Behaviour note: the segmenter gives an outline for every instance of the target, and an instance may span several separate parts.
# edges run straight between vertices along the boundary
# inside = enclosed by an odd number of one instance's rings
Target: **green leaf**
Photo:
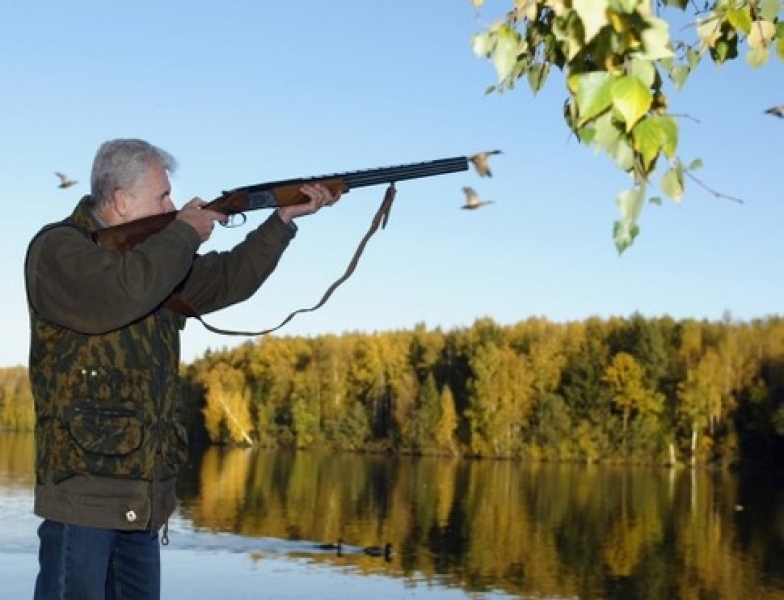
[[[616,204],[621,214],[621,220],[629,225],[636,223],[642,211],[644,200],[644,190],[642,186],[636,186],[631,189],[620,192],[616,198]]]
[[[684,83],[691,72],[690,68],[686,66],[676,66],[669,70],[669,77],[676,89],[681,89]]]
[[[594,127],[584,127],[577,130],[578,140],[582,143],[586,145],[592,145],[594,141],[597,132]]]
[[[608,0],[574,0],[573,5],[574,10],[579,16],[583,25],[584,33],[583,44],[586,45],[592,41],[601,28],[608,24],[607,14]]]
[[[597,147],[611,155],[613,155],[620,139],[622,131],[617,127],[612,118],[611,113],[607,112],[596,119],[594,123],[596,134],[594,141]]]
[[[630,172],[634,166],[634,152],[622,130],[609,111],[595,120],[593,124],[595,133],[594,141],[597,150],[604,150],[624,172]]]
[[[520,36],[515,30],[505,24],[499,28],[498,33],[497,42],[492,53],[492,61],[497,73],[498,82],[504,81],[511,73],[517,61],[518,47]]]
[[[649,88],[653,86],[656,79],[656,68],[652,62],[647,60],[642,60],[634,56],[631,61],[628,74],[638,77],[645,86]]]
[[[665,141],[665,134],[654,118],[649,117],[642,120],[636,125],[632,131],[634,149],[640,154],[646,172],[650,172],[653,163],[658,156]]]
[[[534,94],[541,90],[545,83],[550,70],[550,65],[543,63],[537,62],[532,65],[528,71],[528,82],[530,87]]]
[[[760,13],[761,16],[764,20],[772,22],[778,22],[778,15],[781,8],[779,0],[763,0]]]
[[[686,53],[687,63],[691,71],[692,71],[697,67],[700,62],[702,54],[698,51],[691,47],[689,47]]]
[[[628,75],[617,79],[613,84],[611,92],[613,105],[616,110],[621,114],[625,122],[625,126],[627,133],[631,130],[637,122],[650,108],[653,97],[650,91],[638,77]]]
[[[596,134],[596,129],[593,127],[583,127],[577,131],[577,136],[579,141],[584,144],[589,146],[593,144]]]
[[[711,56],[715,62],[722,64],[728,60],[733,60],[737,58],[738,52],[737,48],[738,40],[737,36],[731,38],[723,37],[718,38],[711,51]]]
[[[582,125],[608,109],[613,103],[612,89],[614,80],[609,73],[601,71],[569,76],[568,84],[574,95],[578,110],[579,120],[577,125]]]
[[[757,47],[749,50],[745,57],[745,62],[754,68],[758,68],[764,65],[768,61],[770,54],[769,47]]]
[[[492,51],[495,45],[497,36],[495,30],[491,30],[476,34],[471,38],[472,48],[475,55],[481,58],[487,58]]]
[[[616,198],[616,204],[622,217],[614,223],[614,240],[617,250],[621,253],[631,246],[639,231],[637,224],[643,205],[644,197],[644,188],[637,186],[631,189],[621,192]]]
[[[669,27],[668,23],[662,19],[654,17],[649,17],[646,20],[647,26],[642,32],[643,51],[637,53],[638,57],[653,61],[675,56],[670,42]]]
[[[565,52],[570,62],[584,47],[584,32],[583,23],[575,11],[565,11],[563,16],[555,20],[553,27],[553,32],[558,40],[562,43],[562,48]]]
[[[746,5],[740,8],[730,8],[727,12],[727,20],[732,26],[746,34],[748,34],[751,28],[752,21],[750,9],[749,5]]]
[[[684,190],[683,171],[683,167],[679,164],[667,170],[663,175],[661,181],[661,186],[662,191],[678,203],[682,199]]]
[[[630,247],[639,233],[639,227],[635,224],[630,227],[621,221],[615,221],[614,225],[613,234],[614,241],[617,251],[621,254]]]
[[[770,21],[761,20],[753,21],[753,25],[747,37],[747,42],[750,48],[755,49],[761,47],[767,47],[771,42],[776,34],[776,27],[774,23]]]
[[[638,123],[632,131],[632,137],[634,141],[634,149],[641,154],[653,158],[654,154],[661,152],[669,158],[673,157],[678,146],[678,126],[673,118],[665,115],[649,115]]]
[[[625,137],[620,137],[618,143],[612,156],[617,166],[626,172],[631,172],[634,167],[634,162],[635,156],[634,151]]]
[[[703,48],[712,48],[715,44],[719,36],[721,21],[715,13],[708,13],[706,17],[701,19],[697,19],[697,34],[701,41]]]

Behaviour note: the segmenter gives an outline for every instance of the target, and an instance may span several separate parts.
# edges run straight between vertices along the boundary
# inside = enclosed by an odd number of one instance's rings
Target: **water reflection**
[[[3,479],[6,486],[15,489],[28,489],[33,484],[34,474],[34,451],[32,434],[0,431],[0,472],[4,475]]]
[[[784,501],[782,480],[770,474],[539,464],[260,451],[211,447],[195,455],[180,480],[181,520],[192,531],[208,531],[199,539],[222,545],[228,533],[234,544],[250,549],[272,547],[292,555],[310,555],[332,566],[432,582],[473,593],[497,589],[514,596],[600,598],[784,598]],[[23,485],[31,480],[32,455],[29,437],[0,436],[0,466]],[[396,551],[390,561],[362,553],[364,546],[384,546],[388,541]],[[344,540],[346,553],[317,546]]]

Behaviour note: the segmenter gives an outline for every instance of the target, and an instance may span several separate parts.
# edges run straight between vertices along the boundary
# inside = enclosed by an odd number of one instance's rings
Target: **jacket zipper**
[[[158,392],[154,401],[156,413],[155,436],[155,447],[153,465],[151,492],[151,507],[150,530],[153,535],[155,532],[155,526],[157,522],[157,512],[158,480],[160,469],[160,459],[162,438],[161,427],[161,422],[163,415],[163,406],[165,390],[165,361],[161,359],[165,357],[165,348],[160,336],[156,336],[157,343],[159,347],[158,355],[159,361],[157,372],[158,380]],[[159,312],[155,311],[154,316],[155,323],[158,331],[162,331]],[[165,527],[163,532],[162,543],[168,545],[168,527]]]

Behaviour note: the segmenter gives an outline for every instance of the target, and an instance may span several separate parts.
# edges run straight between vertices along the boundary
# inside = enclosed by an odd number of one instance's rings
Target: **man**
[[[166,305],[173,295],[197,314],[205,314],[250,298],[272,272],[297,229],[292,220],[333,204],[340,198],[322,186],[302,185],[308,203],[280,208],[231,251],[196,254],[200,244],[209,239],[215,223],[225,216],[201,207],[206,203],[197,197],[186,204],[169,225],[125,253],[106,250],[91,240],[94,230],[174,210],[169,175],[177,167],[174,159],[166,152],[142,140],[124,139],[105,142],[96,153],[91,174],[91,194],[83,198],[68,219],[46,227],[30,242],[24,267],[31,326],[30,373],[36,412],[36,462],[35,513],[43,519],[39,529],[39,569],[35,589],[35,598],[139,599],[160,598],[159,530],[166,544],[167,522],[175,507],[175,476],[187,453],[187,435],[183,425],[177,379],[180,359],[180,333],[186,318]]]

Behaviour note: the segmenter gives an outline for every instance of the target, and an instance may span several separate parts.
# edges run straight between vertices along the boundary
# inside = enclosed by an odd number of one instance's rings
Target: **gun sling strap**
[[[393,201],[396,194],[396,189],[393,182],[388,187],[368,230],[360,242],[350,262],[345,271],[335,282],[330,285],[321,298],[313,307],[297,309],[287,316],[284,320],[274,327],[260,331],[240,331],[220,329],[209,324],[186,303],[175,296],[170,298],[166,303],[167,306],[187,316],[198,319],[206,329],[212,332],[224,335],[245,336],[262,336],[273,332],[281,328],[289,322],[297,315],[301,313],[314,311],[324,305],[336,289],[352,275],[369,240],[379,228],[385,228],[388,221]]]

